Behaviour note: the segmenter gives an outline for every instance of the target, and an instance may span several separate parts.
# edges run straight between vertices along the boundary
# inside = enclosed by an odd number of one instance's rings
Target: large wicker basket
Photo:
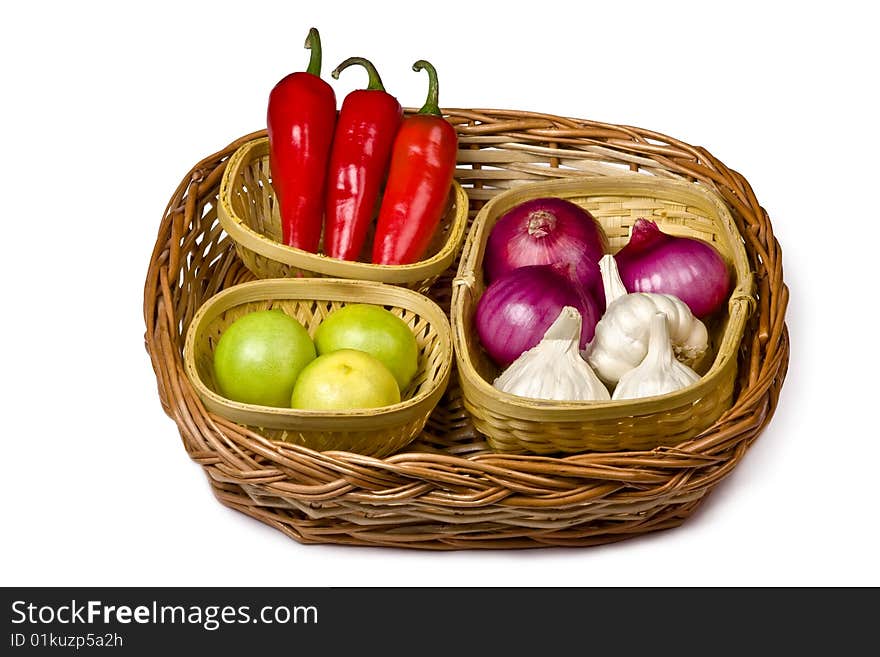
[[[737,354],[748,315],[754,306],[752,275],[745,248],[726,206],[717,195],[698,184],[629,174],[625,176],[589,177],[524,184],[501,193],[481,208],[469,232],[454,284],[451,318],[458,372],[465,406],[479,432],[485,434],[492,449],[512,453],[560,454],[594,450],[607,451],[640,450],[681,443],[711,425],[731,405],[737,366]],[[588,210],[602,225],[613,253],[628,241],[631,226],[640,217],[650,218],[667,234],[699,238],[714,245],[733,273],[735,282],[726,309],[705,320],[709,331],[709,348],[699,363],[694,364],[702,380],[676,392],[645,399],[598,402],[560,402],[529,399],[497,391],[491,384],[501,372],[481,346],[474,330],[474,315],[485,286],[483,263],[487,239],[496,221],[516,204],[539,197],[562,197]]]
[[[173,193],[160,224],[146,277],[144,295],[145,337],[163,409],[174,420],[188,455],[205,470],[218,501],[273,526],[299,542],[443,549],[596,545],[681,525],[740,462],[773,416],[787,369],[790,348],[785,320],[788,295],[782,272],[782,255],[768,217],[745,178],[702,149],[654,132],[633,127],[509,110],[447,110],[447,117],[458,129],[460,144],[458,180],[469,194],[472,218],[486,200],[524,181],[615,175],[625,171],[650,179],[669,178],[700,184],[715,191],[726,204],[742,240],[754,278],[756,304],[737,347],[737,372],[730,408],[697,435],[678,444],[640,451],[588,452],[561,457],[494,453],[468,418],[455,377],[418,438],[404,451],[379,459],[346,452],[320,452],[272,441],[207,411],[185,375],[183,364],[184,335],[196,312],[214,293],[254,277],[241,261],[217,217],[219,184],[229,158],[240,145],[265,133],[250,134],[196,163]],[[448,309],[454,267],[431,287],[430,297]]]

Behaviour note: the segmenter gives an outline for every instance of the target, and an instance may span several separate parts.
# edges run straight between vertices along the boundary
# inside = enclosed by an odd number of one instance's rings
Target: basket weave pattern
[[[217,221],[219,186],[228,158],[242,144],[266,133],[248,135],[198,162],[175,189],[159,227],[146,278],[144,294],[145,338],[163,409],[175,422],[189,457],[205,470],[218,501],[280,530],[298,542],[396,546],[427,549],[512,548],[596,545],[680,525],[736,466],[772,418],[788,367],[789,343],[785,315],[789,295],[782,274],[782,255],[769,219],[746,180],[703,149],[646,129],[511,110],[446,110],[460,137],[458,179],[470,197],[470,217],[498,192],[525,181],[596,175],[650,175],[701,183],[714,189],[728,206],[745,246],[754,277],[756,303],[737,350],[738,366],[731,407],[706,429],[679,445],[640,451],[590,452],[561,457],[493,453],[468,418],[455,377],[417,440],[405,451],[380,459],[343,452],[320,452],[270,440],[207,411],[185,376],[182,359],[184,335],[196,311],[210,296],[227,287],[253,278]],[[448,308],[453,271],[433,285],[429,296]]]

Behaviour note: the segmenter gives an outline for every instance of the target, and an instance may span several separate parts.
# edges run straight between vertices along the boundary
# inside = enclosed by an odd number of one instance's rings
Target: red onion
[[[661,232],[655,222],[639,218],[634,224],[629,241],[615,256],[620,276],[628,292],[650,292],[670,294],[676,296],[688,305],[695,316],[702,318],[718,310],[724,303],[729,295],[731,284],[730,271],[717,249],[707,242],[693,238],[674,236]]]
[[[490,284],[481,297],[476,308],[475,319],[476,330],[483,346],[492,359],[500,366],[506,367],[525,351],[538,344],[546,331],[558,316],[564,306],[573,306],[581,312],[582,324],[580,347],[584,349],[593,336],[596,324],[601,314],[593,298],[563,274],[560,267],[548,265],[534,265],[517,268],[503,275]]]
[[[570,270],[566,273],[595,297],[604,309],[604,297],[598,265],[599,258],[608,251],[608,241],[604,230],[588,211],[572,202],[557,197],[544,197],[526,201],[509,210],[498,219],[488,237],[485,252],[484,271],[490,283],[519,266],[563,264]]]

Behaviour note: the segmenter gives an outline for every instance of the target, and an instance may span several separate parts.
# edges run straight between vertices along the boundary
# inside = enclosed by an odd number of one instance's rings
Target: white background
[[[878,585],[878,409],[877,247],[877,39],[863,3],[546,2],[334,2],[317,2],[61,3],[16,3],[3,8],[0,178],[2,306],[0,371],[3,379],[0,574],[1,585],[382,585],[772,585]],[[313,24],[323,35],[325,79],[334,65],[351,54],[370,57],[403,105],[421,105],[426,78],[409,70],[413,60],[426,57],[439,69],[441,106],[527,109],[649,128],[704,147],[750,181],[783,247],[786,282],[790,285],[791,365],[777,414],[742,462],[684,526],[597,548],[444,553],[302,545],[215,502],[201,469],[186,456],[174,423],[162,412],[143,338],[143,281],[166,200],[193,163],[244,134],[263,127],[268,90],[284,75],[307,65],[304,37]],[[333,84],[339,98],[365,81],[357,68]]]

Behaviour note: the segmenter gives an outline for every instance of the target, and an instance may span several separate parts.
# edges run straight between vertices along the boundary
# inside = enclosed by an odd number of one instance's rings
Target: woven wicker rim
[[[322,278],[318,279],[267,279],[242,283],[228,288],[211,297],[195,314],[187,332],[184,347],[184,367],[188,378],[198,394],[209,409],[233,420],[252,424],[255,417],[261,418],[258,426],[270,428],[287,428],[294,424],[303,429],[357,430],[365,427],[393,426],[409,419],[413,408],[436,403],[443,392],[450,373],[453,351],[450,327],[446,315],[432,300],[409,289],[372,282]],[[377,409],[355,409],[344,411],[329,411],[270,407],[238,402],[223,397],[210,388],[200,377],[193,357],[195,342],[203,327],[231,307],[268,299],[352,301],[404,307],[428,319],[438,332],[442,350],[446,357],[432,387],[398,403]]]
[[[717,376],[736,358],[738,347],[748,318],[755,306],[753,277],[746,253],[728,209],[717,196],[695,184],[663,179],[641,180],[631,176],[610,176],[599,179],[565,180],[527,184],[499,194],[482,207],[473,224],[464,247],[457,275],[454,281],[451,322],[453,332],[454,348],[459,374],[468,377],[476,402],[487,404],[503,403],[510,411],[520,410],[523,418],[533,418],[537,409],[546,419],[561,421],[586,414],[595,419],[636,416],[696,401],[715,385]],[[728,303],[729,322],[711,366],[696,383],[674,392],[635,400],[590,401],[563,402],[528,398],[501,392],[476,372],[470,361],[466,344],[471,338],[471,327],[465,325],[457,309],[461,307],[463,293],[473,294],[474,272],[482,267],[485,243],[490,227],[484,219],[494,211],[504,212],[521,199],[524,191],[530,197],[536,195],[529,190],[534,187],[539,195],[557,195],[562,197],[587,194],[591,196],[618,193],[622,190],[643,189],[646,194],[670,200],[685,198],[694,203],[711,207],[726,231],[736,276],[736,284]]]
[[[442,272],[453,263],[466,232],[468,200],[467,195],[458,181],[453,181],[450,197],[455,209],[456,216],[451,224],[447,240],[439,251],[428,258],[415,263],[400,265],[388,265],[342,260],[292,247],[268,238],[253,229],[236,213],[230,200],[234,182],[242,166],[252,158],[264,156],[268,151],[268,137],[262,137],[243,143],[231,157],[221,180],[218,216],[222,225],[229,235],[242,246],[273,260],[301,269],[333,277],[355,279],[380,280],[387,283],[402,284],[429,278]]]

